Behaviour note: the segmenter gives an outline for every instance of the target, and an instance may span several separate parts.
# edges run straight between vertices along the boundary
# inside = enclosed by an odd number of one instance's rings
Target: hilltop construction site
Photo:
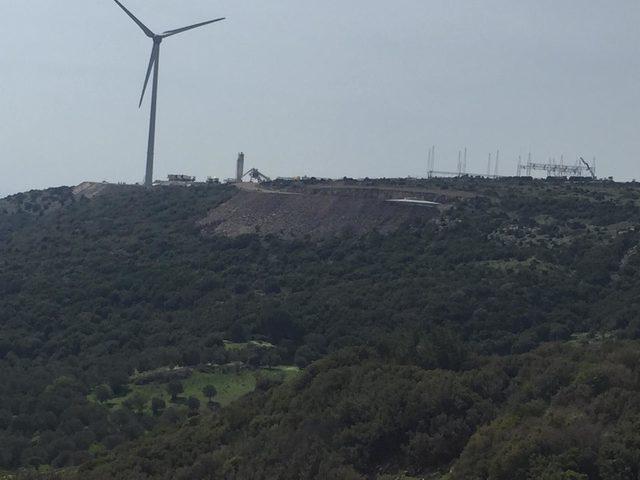
[[[442,210],[449,208],[454,201],[475,196],[472,192],[459,190],[420,186],[404,180],[384,180],[375,181],[298,179],[300,180],[281,180],[259,183],[246,182],[230,184],[225,188],[233,189],[229,200],[214,208],[198,223],[205,234],[221,234],[229,237],[247,234],[274,235],[288,239],[321,238],[337,234],[352,233],[356,235],[376,230],[381,233],[388,233],[407,223],[412,224],[423,222],[439,216]],[[134,186],[86,182],[73,188],[75,197],[93,198],[119,190],[125,193]]]
[[[154,181],[154,188],[186,188],[198,185],[211,185],[224,184],[232,193],[227,201],[211,209],[197,224],[206,235],[221,235],[233,237],[246,234],[273,235],[288,239],[319,239],[334,235],[351,234],[358,235],[373,231],[389,233],[404,225],[415,225],[441,217],[441,213],[457,202],[481,195],[478,186],[514,184],[524,185],[535,180],[530,176],[501,177],[497,175],[477,176],[466,174],[462,168],[457,176],[439,177],[432,170],[426,179],[407,178],[399,179],[322,179],[311,177],[281,177],[273,179],[256,168],[245,169],[245,153],[240,153],[235,164],[236,176],[223,181],[210,177],[205,182],[198,182],[194,176],[179,174],[169,175],[166,181]],[[133,185],[85,182],[72,190],[76,197],[92,198],[116,190],[125,191],[132,188],[141,188]],[[573,177],[563,176],[566,169],[554,169],[545,181],[557,185],[562,183],[599,185],[594,175],[586,178],[579,169]]]

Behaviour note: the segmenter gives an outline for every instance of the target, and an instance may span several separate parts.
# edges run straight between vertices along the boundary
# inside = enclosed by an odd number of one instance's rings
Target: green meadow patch
[[[195,397],[201,402],[201,408],[206,408],[208,399],[203,393],[203,387],[210,385],[214,386],[218,394],[212,400],[222,406],[226,406],[241,397],[255,390],[259,377],[277,381],[284,381],[297,375],[300,370],[294,366],[284,366],[251,370],[236,366],[226,366],[224,367],[211,367],[211,371],[196,370],[189,377],[182,380],[183,392],[179,394],[175,403],[182,404],[190,397]],[[137,396],[141,397],[145,403],[144,413],[151,413],[150,405],[152,398],[159,398],[164,400],[168,406],[172,404],[171,397],[167,389],[168,382],[156,382],[141,385],[133,383],[129,385],[129,391],[125,396],[117,397],[104,403],[112,408],[121,407],[127,400]],[[97,402],[95,394],[91,394],[88,398],[92,401]]]

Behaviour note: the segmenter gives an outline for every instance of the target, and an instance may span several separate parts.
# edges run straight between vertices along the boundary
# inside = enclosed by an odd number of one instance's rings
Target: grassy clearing
[[[298,374],[299,370],[296,366],[282,366],[268,369],[264,368],[256,371],[248,370],[242,370],[238,372],[227,372],[223,371],[209,372],[194,372],[189,378],[182,381],[184,392],[179,395],[177,404],[184,403],[187,398],[193,396],[200,400],[201,408],[206,408],[208,399],[201,391],[207,385],[213,385],[218,392],[213,400],[224,406],[254,390],[256,386],[258,376],[274,379],[286,380]],[[131,384],[129,393],[125,396],[112,399],[107,404],[113,408],[120,407],[127,399],[137,394],[145,400],[146,404],[145,411],[150,414],[150,404],[152,397],[162,398],[168,405],[172,404],[170,395],[167,391],[167,384],[161,383],[152,383],[144,385]],[[89,395],[90,400],[95,401],[95,395]]]
[[[246,394],[254,390],[256,385],[256,377],[254,372],[244,371],[236,374],[218,373],[203,373],[197,372],[188,379],[183,382],[185,390],[183,395],[186,397],[193,396],[199,399],[202,403],[209,400],[202,393],[202,388],[207,385],[211,385],[215,386],[218,393],[213,400],[224,406]]]

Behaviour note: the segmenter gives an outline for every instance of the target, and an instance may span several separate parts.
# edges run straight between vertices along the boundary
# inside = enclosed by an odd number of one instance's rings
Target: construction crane
[[[259,183],[266,182],[270,182],[271,180],[270,178],[263,174],[257,169],[253,168],[244,174],[242,178],[249,176],[250,180],[255,180]]]
[[[589,163],[585,161],[583,157],[580,157],[580,161],[585,165],[590,174],[592,178],[592,179],[596,180],[597,179],[595,171]]]

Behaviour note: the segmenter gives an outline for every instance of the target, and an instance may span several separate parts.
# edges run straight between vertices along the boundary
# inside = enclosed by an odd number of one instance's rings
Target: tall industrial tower
[[[237,183],[241,183],[243,179],[244,173],[245,154],[241,151],[238,156],[237,163],[236,177],[236,181]]]

